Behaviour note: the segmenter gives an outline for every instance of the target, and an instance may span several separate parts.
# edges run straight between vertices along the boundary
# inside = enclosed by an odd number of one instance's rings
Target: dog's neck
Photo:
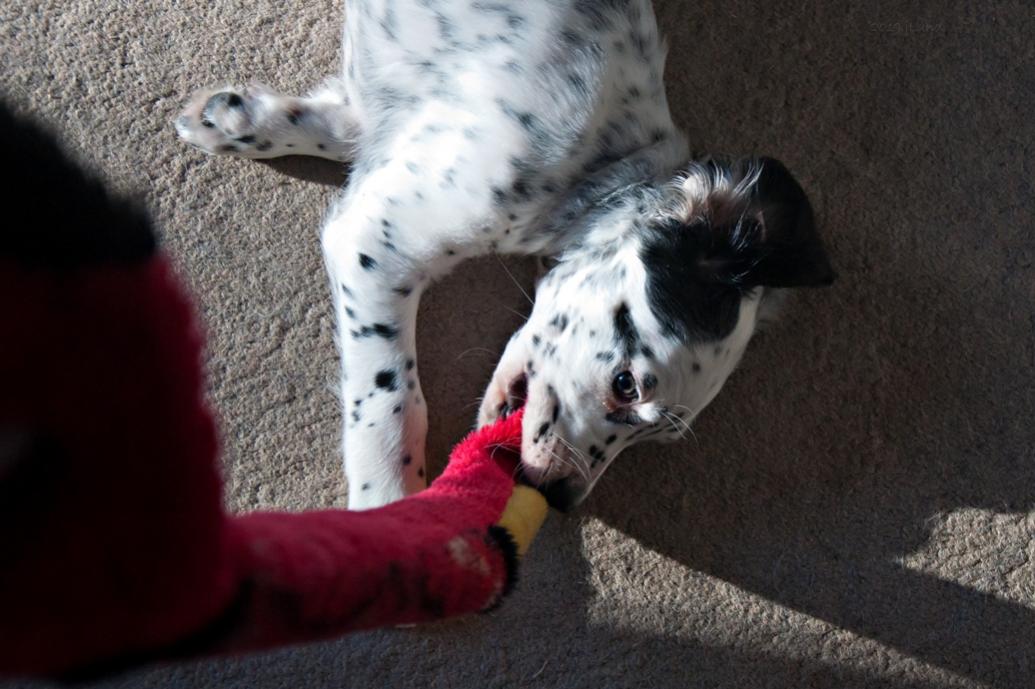
[[[648,144],[617,160],[605,162],[597,169],[591,169],[586,176],[574,184],[544,215],[541,227],[543,236],[547,241],[538,253],[553,256],[570,256],[598,251],[628,239],[628,223],[598,223],[602,217],[621,209],[634,218],[645,220],[665,204],[668,188],[682,165],[688,160],[689,150],[685,138],[675,130],[670,135]]]

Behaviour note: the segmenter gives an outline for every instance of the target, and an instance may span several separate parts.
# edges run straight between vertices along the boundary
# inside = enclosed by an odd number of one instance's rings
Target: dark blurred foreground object
[[[234,517],[223,512],[215,425],[201,398],[200,339],[188,304],[155,240],[146,212],[108,193],[101,183],[71,164],[47,134],[0,104],[0,157],[10,176],[0,191],[6,222],[0,232],[0,311],[7,322],[0,339],[0,640],[0,675],[92,676],[149,661],[265,648],[384,625],[424,621],[483,610],[497,604],[513,583],[518,559],[546,515],[541,495],[513,481],[521,414],[470,436],[454,450],[447,470],[427,491],[368,513],[326,510],[297,514],[266,512]]]

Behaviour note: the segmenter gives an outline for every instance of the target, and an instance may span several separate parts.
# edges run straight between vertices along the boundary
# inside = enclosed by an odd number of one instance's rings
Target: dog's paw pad
[[[272,142],[263,141],[257,135],[259,119],[261,115],[261,103],[254,89],[203,90],[194,95],[187,106],[175,120],[175,127],[178,135],[182,140],[211,154],[254,156],[272,147]]]

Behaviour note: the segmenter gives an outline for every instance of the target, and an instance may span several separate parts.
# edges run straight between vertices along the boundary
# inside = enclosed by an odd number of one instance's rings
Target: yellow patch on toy
[[[523,557],[535,536],[545,520],[548,510],[548,506],[545,498],[539,491],[524,485],[516,485],[505,507],[498,524],[507,530],[513,538],[517,547],[518,556]]]

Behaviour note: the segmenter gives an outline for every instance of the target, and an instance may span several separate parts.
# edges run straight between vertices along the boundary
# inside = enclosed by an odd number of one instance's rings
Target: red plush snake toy
[[[384,508],[363,512],[326,510],[295,514],[264,512],[232,516],[223,511],[214,422],[201,400],[200,341],[189,305],[155,242],[146,216],[70,164],[46,135],[0,108],[0,149],[6,169],[18,171],[12,184],[0,185],[8,226],[0,235],[0,311],[8,322],[0,342],[0,658],[0,675],[36,674],[81,676],[152,660],[264,648],[384,625],[424,621],[483,610],[497,604],[513,583],[518,560],[546,516],[546,504],[539,492],[513,482],[520,439],[520,413],[470,436],[454,449],[447,469],[426,491]]]

